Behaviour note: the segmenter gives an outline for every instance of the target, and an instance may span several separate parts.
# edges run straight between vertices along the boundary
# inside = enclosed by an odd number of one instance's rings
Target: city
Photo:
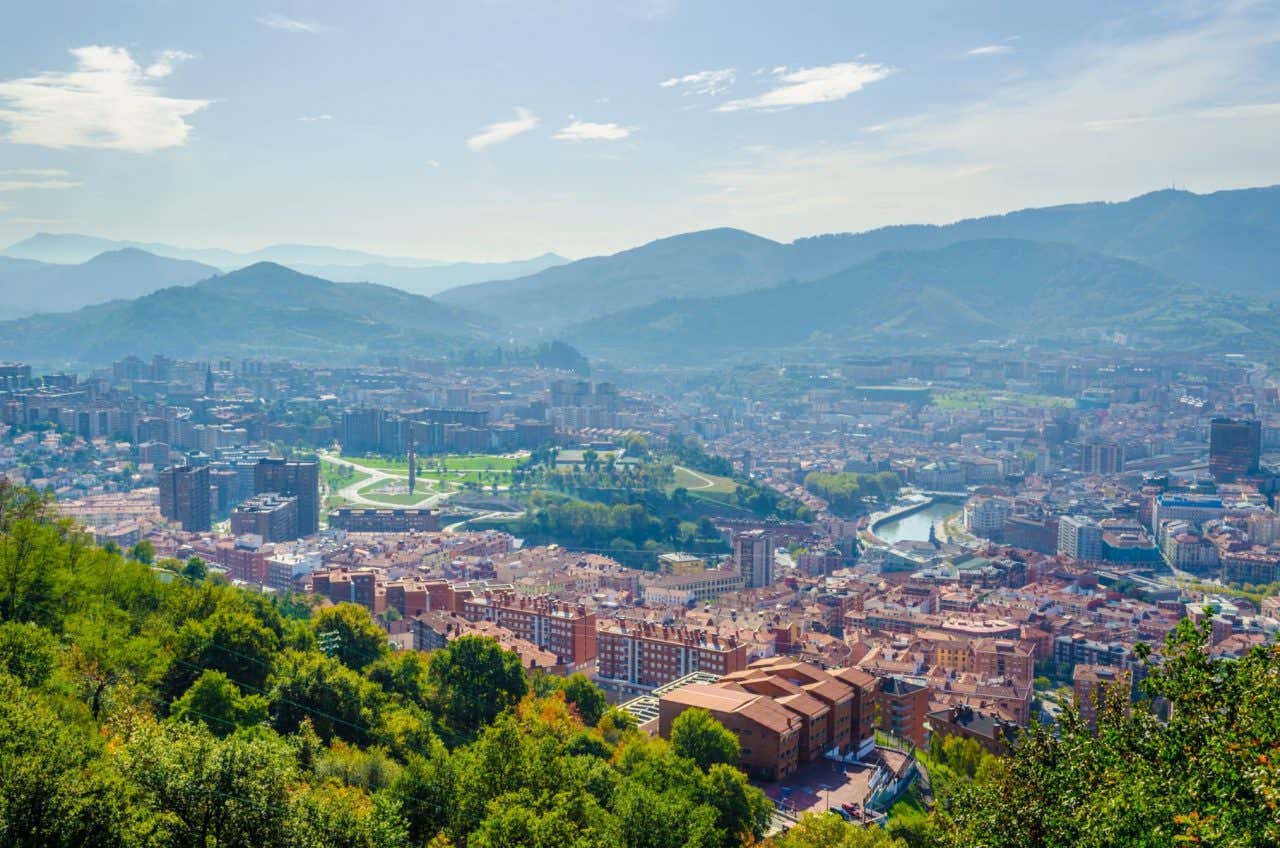
[[[517,2],[66,3],[6,8],[0,48],[0,846],[18,848],[1026,848],[1280,845],[1280,53],[1280,10],[1271,2],[892,5],[755,1]]]

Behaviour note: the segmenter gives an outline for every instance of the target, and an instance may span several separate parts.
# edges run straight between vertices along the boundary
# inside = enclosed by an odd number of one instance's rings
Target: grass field
[[[1072,407],[1075,403],[1073,398],[1039,394],[1009,392],[998,390],[972,389],[959,389],[935,393],[933,404],[944,409],[985,409],[997,406],[1064,407]]]
[[[496,484],[503,486],[510,482],[510,470],[523,461],[523,457],[510,455],[485,454],[421,457],[418,466],[418,481],[432,481],[439,486],[450,484],[460,488],[467,483],[489,486]],[[361,466],[404,477],[408,474],[408,460],[374,456],[349,455],[344,458]]]
[[[390,505],[405,506],[414,506],[429,497],[435,491],[428,481],[421,481],[420,486],[413,495],[386,493],[377,491],[383,487],[388,485],[388,481],[378,481],[358,490],[360,495],[370,500]]]
[[[668,489],[683,487],[692,493],[705,495],[720,494],[733,494],[736,490],[738,484],[730,478],[699,472],[693,472],[680,466],[674,472],[674,480]],[[707,486],[708,479],[712,482],[712,486]]]

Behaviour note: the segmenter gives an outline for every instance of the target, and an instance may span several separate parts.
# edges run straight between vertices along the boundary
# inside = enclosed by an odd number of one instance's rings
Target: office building
[[[985,538],[998,538],[1001,534],[1005,521],[1011,513],[1011,503],[1003,498],[976,496],[969,499],[964,506],[963,517],[965,529],[974,535]]]
[[[319,531],[319,464],[315,461],[296,461],[277,458],[259,459],[255,469],[254,494],[276,493],[297,498],[297,536],[310,536]]]
[[[211,486],[208,466],[185,465],[165,469],[158,474],[160,512],[163,516],[179,523],[184,531],[201,532],[211,530]]]
[[[1236,420],[1225,418],[1214,418],[1210,424],[1210,452],[1209,469],[1214,480],[1220,482],[1233,480],[1239,476],[1257,474],[1260,470],[1261,438],[1261,423],[1256,420]]]
[[[1085,441],[1080,446],[1080,452],[1078,470],[1087,474],[1115,474],[1123,471],[1125,460],[1125,451],[1123,445],[1118,444],[1093,441]]]

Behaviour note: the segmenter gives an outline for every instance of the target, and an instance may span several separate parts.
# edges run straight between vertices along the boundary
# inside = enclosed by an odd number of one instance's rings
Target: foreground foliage
[[[1127,710],[1122,698],[1106,702],[1095,735],[1074,710],[1066,713],[1056,732],[1036,729],[1024,738],[1014,755],[980,771],[975,782],[958,784],[944,799],[940,816],[944,845],[1007,848],[1027,846],[1166,846],[1170,845],[1273,846],[1280,841],[1280,646],[1258,648],[1240,660],[1212,658],[1206,649],[1210,624],[1198,628],[1185,619],[1168,639],[1161,662],[1154,662],[1143,688],[1149,699]],[[1152,699],[1169,715],[1165,722],[1151,708]]]
[[[184,578],[99,549],[55,519],[46,500],[25,491],[0,487],[0,844],[7,846],[133,846],[411,848],[415,846],[609,846],[726,848],[764,837],[772,806],[721,753],[710,754],[724,729],[702,723],[689,754],[639,733],[630,717],[609,708],[600,690],[582,676],[527,678],[515,656],[488,639],[464,637],[428,657],[414,652],[392,652],[364,609],[342,604],[305,619],[283,615],[308,611],[208,581]]]

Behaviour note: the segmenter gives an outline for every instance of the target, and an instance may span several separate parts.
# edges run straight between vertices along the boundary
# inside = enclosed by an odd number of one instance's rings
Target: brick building
[[[463,599],[457,607],[461,615],[471,621],[491,621],[545,650],[553,652],[564,662],[578,669],[597,659],[597,616],[583,606],[560,603],[543,596],[531,597],[505,592],[487,592]]]
[[[613,621],[601,626],[597,635],[598,659],[598,677],[624,691],[645,692],[696,671],[705,671],[720,676],[745,669],[747,664],[747,645],[733,636],[722,636],[713,631],[664,626],[645,622]]]
[[[668,739],[674,719],[689,708],[703,708],[738,737],[740,745],[740,767],[750,775],[770,781],[782,780],[794,773],[798,767],[803,720],[770,697],[715,685],[693,683],[662,694],[659,700],[659,734]]]

